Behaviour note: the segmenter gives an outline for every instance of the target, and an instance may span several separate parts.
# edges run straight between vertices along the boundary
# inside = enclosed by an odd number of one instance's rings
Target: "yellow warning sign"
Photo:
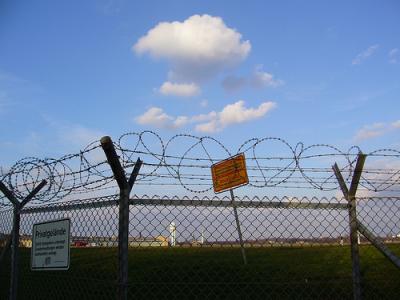
[[[241,153],[234,156],[219,162],[211,166],[212,177],[213,181],[214,192],[218,193],[240,186],[248,184],[249,182],[246,168],[245,157],[243,153]]]

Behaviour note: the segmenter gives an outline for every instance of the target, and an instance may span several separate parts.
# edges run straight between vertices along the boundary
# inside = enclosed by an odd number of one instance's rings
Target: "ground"
[[[350,250],[348,246],[317,246],[313,247],[295,247],[253,248],[247,249],[248,266],[243,264],[240,249],[236,247],[204,248],[197,247],[189,248],[143,248],[129,249],[129,298],[142,299],[194,299],[214,298],[223,299],[317,299],[352,299],[352,284]],[[21,249],[21,256],[18,299],[115,299],[117,288],[117,248],[76,248],[71,250],[71,265],[69,271],[39,271],[33,272],[29,270],[30,249]],[[370,245],[360,245],[363,296],[366,299],[400,299],[400,271]],[[7,299],[9,262],[0,271],[1,299]],[[391,245],[392,250],[400,255],[400,245]]]

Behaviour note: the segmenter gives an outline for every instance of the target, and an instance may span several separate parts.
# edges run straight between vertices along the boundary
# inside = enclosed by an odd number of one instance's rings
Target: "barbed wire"
[[[360,147],[354,146],[345,151],[329,144],[317,144],[306,146],[300,142],[293,146],[283,139],[274,137],[252,138],[244,142],[234,151],[213,137],[206,136],[200,137],[187,134],[178,134],[165,141],[156,133],[152,131],[132,132],[121,135],[114,144],[124,170],[128,175],[139,156],[144,162],[136,183],[142,186],[182,186],[187,192],[199,194],[212,191],[211,165],[219,161],[238,153],[245,153],[250,188],[287,188],[310,189],[325,191],[333,191],[339,188],[331,167],[334,163],[338,163],[346,180],[350,181]],[[9,168],[0,167],[0,179],[14,194],[17,198],[22,199],[30,193],[44,178],[48,183],[32,200],[33,204],[72,199],[76,196],[87,195],[109,191],[115,192],[117,187],[98,140],[91,143],[77,153],[68,154],[57,159],[29,157],[19,160]],[[400,192],[400,151],[393,149],[381,149],[366,153],[368,157],[360,182],[361,189],[371,192]],[[9,201],[0,194],[0,206],[9,205]]]

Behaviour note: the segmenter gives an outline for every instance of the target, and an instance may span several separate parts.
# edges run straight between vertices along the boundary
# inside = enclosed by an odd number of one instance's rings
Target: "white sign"
[[[70,219],[63,219],[61,220],[51,221],[42,223],[34,224],[32,234],[31,265],[31,270],[68,270],[70,263]]]

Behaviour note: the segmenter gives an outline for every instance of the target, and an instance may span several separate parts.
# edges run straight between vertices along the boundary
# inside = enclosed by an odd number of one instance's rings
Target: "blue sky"
[[[76,152],[90,142],[106,134],[117,137],[128,131],[154,130],[167,139],[178,132],[213,136],[234,149],[251,137],[279,136],[293,145],[300,141],[306,144],[328,143],[345,150],[355,143],[367,152],[379,148],[400,148],[400,3],[396,1],[253,1],[5,1],[0,2],[0,98],[1,150],[0,165],[9,166],[23,156],[58,157],[69,152]]]

